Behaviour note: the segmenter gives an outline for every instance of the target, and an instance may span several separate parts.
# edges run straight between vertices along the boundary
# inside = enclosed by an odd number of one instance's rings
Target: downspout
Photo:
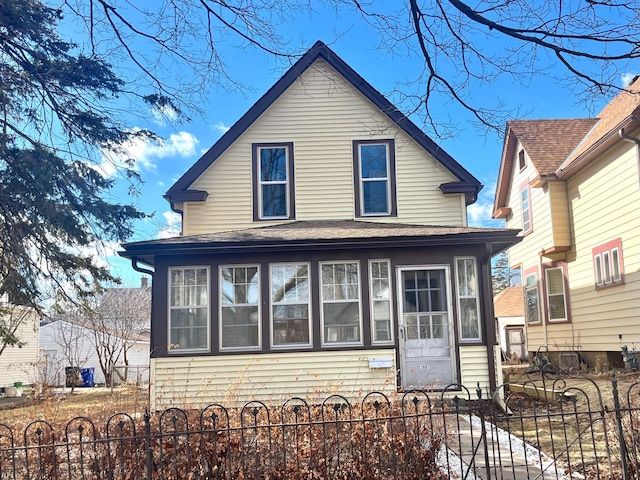
[[[153,277],[155,273],[155,271],[148,269],[139,266],[139,260],[135,258],[131,259],[132,264],[132,268],[136,271],[141,273],[151,275],[149,276]]]

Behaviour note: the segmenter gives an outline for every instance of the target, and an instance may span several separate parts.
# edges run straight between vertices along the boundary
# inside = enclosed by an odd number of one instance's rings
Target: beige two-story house
[[[582,361],[591,367],[602,369],[622,364],[621,345],[640,348],[640,174],[639,170],[640,124],[640,80],[636,79],[612,100],[596,118],[510,121],[507,126],[493,212],[494,218],[505,218],[507,227],[521,229],[523,240],[508,250],[510,267],[521,269],[523,283],[529,352],[545,345],[566,367]]]
[[[182,217],[183,232],[180,237],[125,244],[122,255],[131,259],[136,268],[153,273],[151,395],[155,408],[179,401],[196,406],[230,397],[237,400],[321,397],[334,393],[350,396],[373,390],[386,392],[415,388],[440,390],[453,383],[453,390],[495,387],[495,342],[489,261],[491,256],[518,241],[517,230],[468,227],[465,207],[475,201],[482,185],[322,42],[318,42],[169,189],[165,197]]]

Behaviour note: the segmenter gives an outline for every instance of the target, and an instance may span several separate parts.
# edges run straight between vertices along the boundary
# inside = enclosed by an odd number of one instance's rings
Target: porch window
[[[259,265],[242,265],[240,266],[220,266],[220,292],[221,298],[220,302],[221,308],[220,335],[221,349],[260,349],[260,336],[259,281]]]
[[[548,318],[549,322],[568,321],[566,294],[563,268],[559,266],[545,269],[546,290],[548,313]]]
[[[356,214],[361,217],[370,216],[386,216],[395,215],[396,210],[395,201],[395,165],[394,144],[393,140],[354,141],[354,170],[356,174],[355,182],[356,204]]]
[[[377,344],[391,343],[393,341],[391,323],[391,301],[390,262],[387,260],[370,260],[369,265],[371,312],[372,332],[373,336],[372,343]]]
[[[459,328],[461,341],[479,341],[481,340],[477,273],[476,262],[474,257],[468,258],[456,258],[456,283],[458,296]]]
[[[361,319],[359,262],[320,262],[321,290],[321,316],[323,337],[322,345],[343,344],[361,344]]]
[[[272,346],[276,347],[299,346],[310,346],[311,342],[309,314],[310,308],[309,264],[304,263],[300,264],[274,264],[270,265],[271,275],[271,311],[272,333]]]
[[[622,253],[622,246],[621,237],[594,248],[593,249],[594,272],[596,288],[607,287],[617,285],[624,283],[624,265]]]
[[[537,275],[535,272],[525,275],[525,310],[527,321],[530,324],[540,322],[539,302]]]
[[[253,144],[253,169],[254,183],[253,187],[254,213],[254,220],[289,219],[295,218],[294,212],[293,161],[293,143],[285,143],[281,144]]]
[[[209,269],[205,267],[171,267],[169,271],[169,348],[169,352],[182,351],[209,351]]]

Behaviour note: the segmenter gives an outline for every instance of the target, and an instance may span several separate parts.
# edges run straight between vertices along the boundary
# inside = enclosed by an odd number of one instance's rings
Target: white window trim
[[[392,280],[391,263],[390,259],[371,259],[368,261],[369,273],[369,286],[370,308],[371,338],[372,345],[387,345],[394,344],[395,340],[394,331],[395,330],[394,325],[392,301],[393,296],[392,285]],[[375,332],[374,303],[376,300],[373,295],[373,284],[372,263],[382,263],[387,263],[388,271],[389,293],[388,302],[389,306],[390,340],[380,341],[375,341]]]
[[[531,193],[529,185],[525,185],[520,191],[520,199],[522,227],[522,233],[525,234],[530,232],[533,230],[531,210]],[[526,192],[527,200],[527,206],[526,211],[524,206],[523,195],[524,192]],[[525,227],[525,210],[526,212],[529,225],[526,229]]]
[[[455,269],[456,295],[456,302],[458,314],[458,330],[460,343],[469,343],[473,342],[476,343],[482,341],[482,326],[479,296],[478,267],[476,258],[471,256],[465,256],[463,257],[454,257]],[[465,338],[462,336],[461,307],[460,300],[463,298],[475,298],[476,302],[477,320],[477,324],[479,336],[475,338]],[[475,273],[475,288],[476,294],[475,296],[461,295],[460,285],[458,283],[459,276],[458,265],[458,260],[472,260],[474,265]]]
[[[271,349],[281,350],[291,349],[312,348],[313,344],[313,329],[312,327],[313,315],[311,303],[311,264],[308,262],[276,262],[278,263],[269,264],[269,317],[270,339],[270,345]],[[274,305],[303,305],[303,303],[293,303],[283,302],[273,303],[272,295],[273,283],[272,284],[273,277],[272,270],[274,266],[285,266],[289,265],[307,265],[308,291],[308,302],[307,300],[308,313],[309,343],[293,343],[282,345],[276,345],[274,341],[273,312]]]
[[[391,185],[390,158],[390,142],[382,141],[380,142],[375,142],[359,143],[357,148],[358,156],[358,172],[360,191],[360,217],[377,216],[386,216],[391,215],[392,209]],[[362,172],[362,146],[374,146],[376,145],[382,145],[385,147],[386,155],[386,177],[375,177],[364,179]],[[375,212],[365,213],[364,184],[368,182],[379,181],[383,180],[386,182],[387,204],[387,209],[383,212]]]
[[[596,285],[601,287],[606,286],[610,286],[622,283],[623,276],[620,261],[620,250],[618,246],[616,246],[594,255],[594,264],[596,281]],[[610,279],[607,282],[607,270],[609,273]]]
[[[167,304],[167,352],[170,354],[178,354],[194,352],[211,352],[211,283],[210,266],[198,265],[190,266],[173,266],[168,268],[168,274],[167,283],[168,287]],[[174,309],[185,309],[188,308],[205,308],[207,313],[207,346],[202,348],[171,348],[170,342],[171,338],[171,311]],[[177,270],[194,270],[196,269],[206,269],[207,275],[207,304],[205,307],[199,306],[191,306],[171,307],[171,289],[172,271]]]
[[[524,294],[525,320],[527,324],[531,324],[535,325],[540,324],[542,320],[541,316],[540,301],[540,289],[538,283],[538,276],[537,272],[533,272],[526,275],[524,279],[524,287],[525,291]],[[530,321],[528,315],[528,300],[527,295],[528,291],[536,289],[538,319],[534,321]],[[534,285],[530,287],[527,284],[527,278],[532,276],[534,277]]]
[[[325,347],[344,346],[364,346],[363,337],[362,292],[362,279],[360,265],[360,261],[356,260],[338,260],[336,261],[324,261],[318,262],[319,288],[319,299],[321,338],[321,346]],[[359,318],[359,334],[360,340],[357,342],[326,342],[325,338],[324,323],[324,307],[325,302],[323,298],[322,265],[352,264],[353,263],[357,264],[358,280],[358,296]],[[349,300],[337,301],[333,300],[325,303],[352,303],[354,300]]]
[[[552,267],[548,267],[544,269],[545,284],[546,290],[545,292],[547,308],[546,316],[548,323],[560,323],[569,321],[569,311],[567,295],[567,290],[564,273],[564,269],[560,266],[554,266]],[[562,277],[562,286],[563,292],[562,292],[564,303],[565,317],[561,318],[551,319],[551,313],[550,298],[549,279],[548,272],[553,270],[560,270]],[[558,293],[552,295],[556,296],[561,295]]]
[[[218,295],[219,299],[218,304],[218,320],[219,349],[221,352],[234,351],[257,351],[262,350],[262,339],[261,284],[261,270],[259,264],[227,264],[218,266]],[[251,268],[257,266],[258,288],[258,296],[257,300],[258,314],[258,346],[223,347],[222,320],[223,298],[223,292],[222,269],[227,268]],[[226,307],[235,306],[252,306],[255,304],[235,304],[231,305],[226,305]]]
[[[270,220],[289,219],[291,215],[290,208],[290,185],[291,173],[289,170],[290,156],[289,145],[285,144],[275,144],[271,145],[257,146],[256,160],[258,193],[258,216],[260,220]],[[278,149],[281,148],[285,150],[285,163],[286,181],[262,181],[261,176],[261,151],[268,149]],[[283,216],[265,216],[263,210],[263,185],[285,185],[285,196],[286,214]]]

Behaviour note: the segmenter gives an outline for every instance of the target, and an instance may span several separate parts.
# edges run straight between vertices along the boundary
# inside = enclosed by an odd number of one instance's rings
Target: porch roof
[[[383,223],[349,220],[338,220],[334,221],[301,221],[255,228],[169,238],[127,243],[123,245],[124,250],[119,252],[121,256],[153,266],[157,255],[177,255],[232,252],[295,250],[350,248],[375,248],[413,246],[434,246],[483,244],[489,248],[492,256],[522,240],[517,235],[520,230],[477,227],[445,226],[432,226],[390,223]]]

